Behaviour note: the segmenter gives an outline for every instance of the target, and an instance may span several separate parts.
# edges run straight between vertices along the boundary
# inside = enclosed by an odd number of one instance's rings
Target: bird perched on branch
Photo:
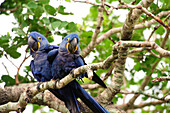
[[[53,79],[58,80],[59,78],[59,80],[63,78],[69,74],[72,70],[72,69],[77,68],[83,65],[86,65],[83,58],[79,55],[80,51],[79,42],[79,38],[77,34],[75,33],[71,33],[64,38],[59,47],[58,51],[54,50],[53,50],[48,53],[48,57],[50,63],[51,62],[52,63],[52,67],[51,67]],[[77,98],[80,98],[93,112],[98,113],[107,113],[109,112],[105,109],[82,88],[79,83],[75,80],[74,80],[68,84],[64,87],[60,89],[59,93],[65,97],[64,100],[66,106],[69,110],[72,113],[80,113],[80,110],[77,102]],[[95,72],[92,73],[94,74],[92,80],[93,80],[104,87],[106,87],[106,86],[103,81],[99,78]],[[82,78],[85,76],[87,77],[87,73],[85,73],[79,76]],[[50,61],[52,59],[53,62]]]
[[[54,45],[49,45],[48,40],[41,34],[37,32],[32,32],[29,34],[28,41],[28,45],[30,49],[30,53],[34,59],[31,61],[30,65],[31,71],[35,79],[41,83],[42,82],[50,81],[52,79],[51,66],[51,65],[47,59],[47,54],[48,56],[49,51],[54,50],[56,51],[54,52],[57,52],[59,47]],[[63,100],[63,96],[59,94],[58,89],[49,89],[50,93],[51,91],[55,96],[61,100]],[[40,85],[39,83],[38,85]]]

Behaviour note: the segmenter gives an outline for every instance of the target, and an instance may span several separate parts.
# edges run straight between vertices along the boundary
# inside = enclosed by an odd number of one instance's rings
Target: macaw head
[[[72,33],[70,34],[65,37],[64,38],[61,43],[59,47],[59,51],[63,52],[67,52],[71,54],[78,53],[79,53],[80,49],[78,44],[79,42],[79,38],[77,34],[76,33]]]
[[[40,50],[43,50],[48,44],[48,40],[41,34],[37,32],[32,32],[29,34],[28,41],[28,45],[32,52],[36,53],[37,52]]]

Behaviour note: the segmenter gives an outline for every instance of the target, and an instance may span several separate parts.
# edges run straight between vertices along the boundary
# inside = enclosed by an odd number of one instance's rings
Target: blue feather
[[[72,69],[77,68],[83,65],[86,65],[83,58],[79,55],[80,51],[80,48],[78,44],[79,42],[79,38],[77,34],[75,33],[71,33],[64,38],[59,47],[58,53],[52,63],[52,67],[51,68],[53,79],[61,79],[68,75]],[[80,98],[93,112],[98,113],[108,113],[108,111],[104,109],[101,105],[97,103],[97,101],[90,96],[78,83],[76,80],[74,80],[64,87],[60,89],[60,93],[65,99],[64,101],[66,106],[70,111],[72,113],[80,113],[79,107],[77,103],[77,98]],[[50,56],[53,56],[53,51],[50,51],[49,54],[48,58],[50,59]],[[81,75],[80,78],[82,78],[86,75],[87,77],[87,73],[85,73]],[[97,79],[100,79],[104,85],[105,85],[103,82],[97,75],[94,75],[98,77]]]

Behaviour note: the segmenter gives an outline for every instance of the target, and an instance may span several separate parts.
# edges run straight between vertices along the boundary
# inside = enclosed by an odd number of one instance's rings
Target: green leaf
[[[8,39],[6,35],[1,37],[0,38],[0,46],[2,46],[2,44],[10,42],[9,41],[9,37]]]
[[[53,36],[48,36],[47,39],[49,42],[50,43],[54,41],[54,40]]]
[[[49,5],[45,5],[45,9],[48,14],[55,16],[56,14],[56,9],[53,7]]]
[[[138,63],[134,66],[134,69],[137,71],[141,70],[140,69],[140,65],[142,64]]]
[[[28,23],[24,22],[23,21],[21,25],[23,29],[25,27],[28,26]]]
[[[16,31],[16,34],[21,35],[19,36],[25,35],[24,31],[19,28],[13,28],[12,31]]]
[[[70,15],[68,14],[73,15],[73,13],[70,13],[64,12],[65,7],[64,6],[60,6],[59,9],[58,13],[62,14],[63,15]]]
[[[68,22],[66,21],[64,21],[60,24],[59,29],[60,29],[66,26],[67,26]]]
[[[71,0],[64,0],[67,2],[71,2]]]
[[[28,6],[29,7],[34,9],[37,8],[37,4],[34,2],[32,1],[27,4]]]
[[[156,31],[157,34],[163,35],[165,32],[165,30],[161,25]]]
[[[22,55],[20,53],[15,50],[17,50],[16,46],[12,46],[9,48],[5,49],[5,50],[7,53],[8,54],[12,57],[15,58],[15,59],[20,57]]]
[[[54,30],[55,30],[55,28],[60,26],[61,25],[61,21],[54,21],[56,22],[52,22],[51,25]]]
[[[70,30],[70,32],[75,32],[77,29],[77,27],[75,23],[73,22],[69,23],[68,22],[67,29]]]
[[[14,80],[11,76],[7,75],[3,75],[1,78],[2,81],[6,83],[5,86],[11,86],[15,84],[15,78]]]
[[[35,14],[36,17],[40,17],[43,13],[44,12],[42,7],[40,6],[38,6],[35,10],[34,14]]]
[[[39,105],[33,104],[33,113],[36,113],[34,112],[40,108],[40,106]]]
[[[49,0],[38,0],[38,2],[43,4],[47,4],[51,1]]]
[[[48,17],[43,17],[42,19],[45,24],[49,24],[50,23],[49,19],[46,18]]]

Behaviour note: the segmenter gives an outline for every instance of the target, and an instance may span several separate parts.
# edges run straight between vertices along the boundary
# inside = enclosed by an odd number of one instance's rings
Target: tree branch
[[[59,81],[56,82],[54,81],[43,82],[39,87],[38,89],[36,86],[32,87],[29,87],[21,94],[18,102],[12,103],[10,102],[6,104],[0,106],[0,112],[11,111],[22,111],[24,110],[26,105],[27,105],[27,103],[32,101],[32,98],[40,92],[48,89],[52,89],[56,88],[59,89],[63,87],[73,80],[78,77],[89,69],[95,70],[101,68],[99,69],[104,69],[108,68],[111,64],[113,62],[114,58],[113,56],[109,56],[106,60],[100,63],[90,64],[92,65],[85,65],[75,69],[69,74],[65,77]]]
[[[109,87],[103,91],[99,96],[98,94],[98,101],[102,103],[109,103],[111,102],[113,97],[118,93],[122,85],[124,73],[126,59],[127,57],[127,53],[128,47],[120,47],[122,46],[117,47],[115,44],[113,47],[113,57],[116,53],[118,55],[118,59],[116,59],[114,72],[114,76],[112,77],[112,81]],[[130,11],[123,26],[121,33],[121,40],[130,40],[132,35],[132,31],[134,30],[134,27],[138,19],[142,13],[142,11],[138,9],[135,9]],[[153,1],[154,0],[143,0],[137,5],[141,5],[146,8],[150,6]],[[109,36],[104,36],[107,37]]]
[[[87,0],[84,1],[80,0],[72,0],[75,2],[87,3],[93,5],[97,6],[101,6],[101,4],[94,3]]]
[[[103,15],[103,10],[104,6],[102,5],[98,8],[98,12],[97,25],[95,31],[92,36],[92,40],[91,41],[87,46],[82,52],[82,54],[83,52],[82,57],[87,57],[84,55],[88,55],[90,51],[89,50],[89,49],[93,50],[94,47],[92,46],[94,46],[98,35],[100,31],[101,25],[102,27]],[[101,1],[103,5],[104,3],[104,1],[102,0],[103,1]]]
[[[116,33],[121,32],[122,27],[117,27],[119,28],[113,28],[103,34],[98,38],[97,39],[95,45],[88,50],[88,53],[89,53],[98,45],[104,40],[111,36],[112,35]],[[135,31],[137,29],[147,28],[152,27],[150,26],[156,22],[154,19],[151,20],[142,24],[138,24],[134,26]],[[169,15],[167,14],[170,14],[170,11],[164,11],[160,13],[157,15],[159,18]],[[87,56],[88,54],[85,54],[83,51],[82,54],[85,58]]]
[[[165,103],[169,103],[170,101],[170,99],[167,99],[163,101],[161,100],[157,101],[153,101],[146,103],[140,103],[139,105],[135,105],[131,107],[131,109],[144,108],[142,107],[153,105],[153,106],[158,105]]]
[[[166,81],[170,81],[170,77],[169,76],[167,77],[161,77],[153,79],[152,82],[157,82]]]
[[[151,33],[147,41],[149,41],[154,32],[162,25],[160,24],[156,26],[155,26],[153,31]],[[170,17],[170,13],[164,20],[163,22],[164,22]]]
[[[10,11],[11,12],[15,12],[20,6],[20,5],[12,9],[1,9],[0,7],[0,11],[5,12]]]
[[[161,97],[161,98],[157,96],[148,94],[143,92],[142,90],[129,92],[130,91],[122,91],[121,89],[120,93],[125,94],[141,94],[145,96],[149,97],[160,100],[164,100],[166,98]]]
[[[162,48],[154,42],[147,42],[133,41],[120,41],[117,43],[119,46],[126,47],[152,47],[152,49],[154,49],[159,53],[161,53],[159,54],[163,57],[167,57],[170,58],[170,51],[168,51]]]

